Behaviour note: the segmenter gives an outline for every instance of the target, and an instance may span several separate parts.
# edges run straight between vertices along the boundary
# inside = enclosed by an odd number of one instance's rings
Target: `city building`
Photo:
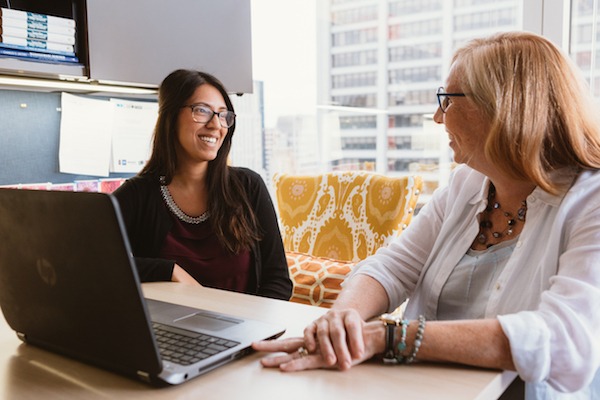
[[[339,116],[341,151],[338,158],[331,161],[331,169],[361,168],[365,165],[374,165],[377,172],[393,175],[398,175],[417,172],[430,181],[430,188],[437,186],[438,179],[448,174],[438,172],[440,167],[448,169],[450,158],[447,138],[442,127],[432,122],[432,115],[437,106],[435,92],[444,82],[453,50],[467,39],[499,31],[519,29],[522,24],[521,2],[514,0],[327,0],[319,3],[317,20],[329,22],[319,24],[318,95],[322,113],[335,113]]]

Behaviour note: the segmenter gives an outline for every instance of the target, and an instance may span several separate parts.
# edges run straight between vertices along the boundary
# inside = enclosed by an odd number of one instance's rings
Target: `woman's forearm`
[[[505,335],[497,319],[485,319],[483,320],[446,321],[431,321],[427,322],[417,359],[429,361],[457,363],[481,367],[508,370],[515,370],[508,339]],[[407,336],[411,341],[415,334],[417,323],[413,321],[410,325]],[[409,347],[413,343],[408,341]]]
[[[339,296],[333,304],[332,309],[338,310],[349,309],[353,309],[357,310],[363,319],[367,320],[384,312],[387,311],[388,297],[386,292],[381,284],[377,281],[369,276],[365,275],[357,274],[350,279],[345,285]]]

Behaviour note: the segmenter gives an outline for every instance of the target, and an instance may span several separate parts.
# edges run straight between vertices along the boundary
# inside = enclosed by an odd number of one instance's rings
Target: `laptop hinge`
[[[138,370],[137,372],[137,376],[142,380],[149,383],[151,382],[150,376],[147,372]]]

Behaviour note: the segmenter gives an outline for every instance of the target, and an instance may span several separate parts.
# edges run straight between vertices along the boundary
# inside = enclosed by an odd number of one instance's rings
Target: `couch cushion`
[[[414,211],[423,180],[417,176],[391,177],[364,171],[340,171],[319,175],[299,175],[275,174],[273,180],[276,190],[276,200],[281,226],[284,246],[287,251],[299,252],[339,260],[357,262],[373,254],[381,247],[386,246],[408,226]]]
[[[330,308],[337,297],[341,290],[341,284],[354,267],[355,263],[347,261],[342,261],[324,257],[318,257],[299,252],[286,252],[286,256],[289,268],[290,276],[294,284],[293,293],[289,301]]]

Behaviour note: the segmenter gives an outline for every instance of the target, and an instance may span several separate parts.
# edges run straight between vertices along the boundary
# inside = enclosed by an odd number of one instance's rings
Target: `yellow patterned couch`
[[[291,277],[294,282],[294,292],[291,300],[308,304],[330,307],[340,291],[340,284],[355,263],[375,253],[378,248],[385,246],[409,224],[422,187],[422,180],[419,176],[391,177],[365,171],[350,171],[304,176],[277,174],[272,178],[276,189],[276,200]]]

